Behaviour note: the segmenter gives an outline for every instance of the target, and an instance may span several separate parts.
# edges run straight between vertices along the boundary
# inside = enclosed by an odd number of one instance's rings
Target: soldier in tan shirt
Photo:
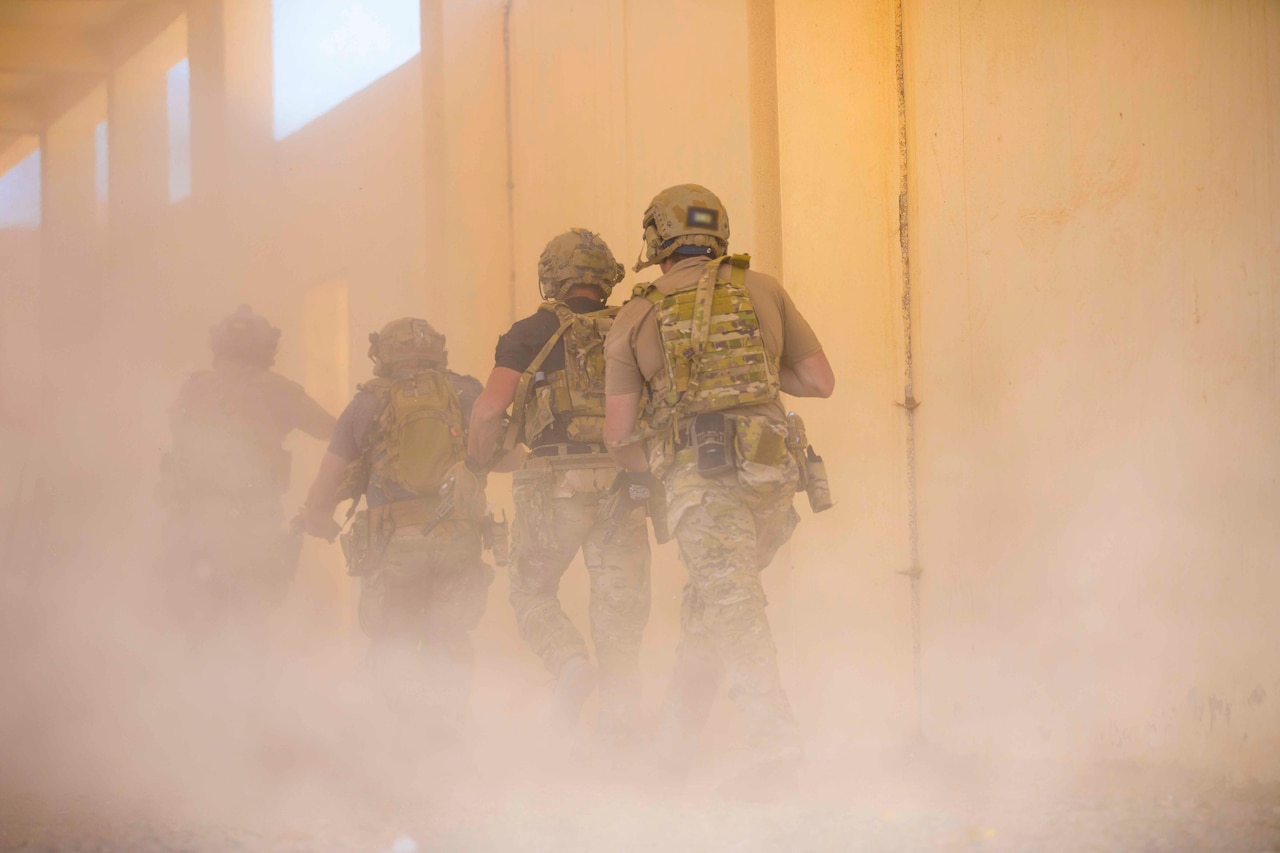
[[[834,388],[834,375],[814,332],[775,278],[748,270],[746,257],[727,258],[728,217],[715,194],[697,185],[681,185],[658,194],[643,219],[648,256],[636,269],[659,263],[664,275],[624,306],[606,339],[606,442],[623,472],[615,491],[640,502],[660,481],[666,492],[667,520],[689,574],[682,602],[682,636],[658,734],[657,751],[668,771],[683,773],[722,679],[742,716],[757,763],[729,785],[731,790],[755,796],[792,778],[802,754],[797,727],[780,679],[760,575],[799,521],[791,503],[800,478],[796,460],[787,449],[787,418],[779,393],[826,398]],[[645,435],[636,432],[642,404],[654,427]],[[709,453],[695,452],[694,442],[710,438]]]

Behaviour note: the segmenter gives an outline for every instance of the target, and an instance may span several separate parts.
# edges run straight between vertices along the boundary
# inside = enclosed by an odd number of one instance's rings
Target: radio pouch
[[[736,469],[734,453],[734,419],[721,412],[703,412],[695,417],[690,428],[690,440],[695,453],[696,469],[701,476],[710,478]]]

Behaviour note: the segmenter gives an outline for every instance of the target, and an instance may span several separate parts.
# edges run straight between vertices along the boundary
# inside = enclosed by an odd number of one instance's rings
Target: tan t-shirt
[[[655,312],[656,306],[647,298],[634,298],[623,306],[606,338],[606,394],[616,395],[640,392],[649,381],[665,369],[663,346]],[[777,358],[783,367],[789,367],[822,351],[818,338],[780,283],[771,276],[748,269],[745,279],[745,286],[756,311],[766,351]],[[679,262],[653,283],[660,292],[666,294],[696,286],[707,259],[703,257],[693,257]],[[740,414],[765,414],[781,419],[785,412],[780,402],[739,407]],[[727,281],[732,267],[726,263],[720,268],[719,279]]]

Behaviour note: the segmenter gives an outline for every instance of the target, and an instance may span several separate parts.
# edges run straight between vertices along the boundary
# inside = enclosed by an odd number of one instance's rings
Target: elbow
[[[828,398],[833,394],[835,386],[835,379],[833,374],[828,374],[815,384],[813,396],[820,398]]]

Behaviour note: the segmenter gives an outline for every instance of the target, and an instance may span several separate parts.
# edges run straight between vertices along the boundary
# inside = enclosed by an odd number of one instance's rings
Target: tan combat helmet
[[[243,303],[231,314],[210,328],[210,346],[215,358],[242,362],[268,368],[274,363],[282,330],[273,326],[263,317],[255,313],[249,305]]]
[[[405,317],[390,321],[381,331],[369,334],[370,346],[368,354],[374,365],[374,375],[384,377],[391,377],[396,366],[408,362],[423,363],[433,367],[444,368],[447,364],[446,337],[435,331],[431,325],[422,319]]]
[[[634,270],[638,272],[644,268],[662,262],[682,247],[700,247],[710,250],[710,257],[717,257],[726,253],[730,232],[727,212],[717,196],[707,188],[694,184],[682,184],[665,189],[656,195],[645,212],[643,220],[645,258],[637,260]]]
[[[549,301],[561,299],[573,286],[592,285],[600,288],[607,300],[614,287],[625,275],[624,267],[616,261],[605,241],[597,233],[581,228],[574,228],[552,239],[543,250],[538,263],[539,288],[543,299]]]

